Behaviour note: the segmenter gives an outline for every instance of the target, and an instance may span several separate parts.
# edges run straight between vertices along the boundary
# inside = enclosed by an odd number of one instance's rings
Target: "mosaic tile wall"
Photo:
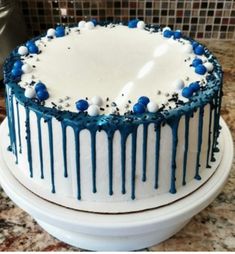
[[[185,34],[195,38],[231,39],[235,39],[235,1],[231,0],[208,0],[210,1],[198,0],[195,1],[191,0],[142,0],[138,1],[130,0],[119,0],[115,1],[107,0],[82,0],[67,1],[29,0],[18,0],[23,12],[30,35],[37,35],[48,28],[56,26],[57,23],[69,24],[76,23],[83,19],[95,18],[102,21],[127,21],[134,18],[144,19],[146,23],[152,23],[170,26],[175,29],[181,29]]]

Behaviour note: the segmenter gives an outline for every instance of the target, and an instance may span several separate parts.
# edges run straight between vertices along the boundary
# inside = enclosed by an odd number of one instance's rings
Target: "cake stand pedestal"
[[[110,251],[135,250],[145,248],[156,244],[172,236],[187,224],[191,218],[211,203],[215,197],[219,194],[227,180],[231,168],[233,157],[233,144],[230,132],[225,122],[221,119],[222,130],[221,137],[224,141],[224,152],[222,156],[221,162],[216,171],[208,181],[197,190],[189,195],[171,204],[155,209],[145,211],[126,214],[101,214],[77,211],[54,204],[45,200],[34,194],[24,187],[12,174],[4,161],[2,153],[0,153],[0,182],[4,190],[7,194],[14,202],[28,213],[48,232],[60,240],[74,246],[91,250]],[[5,119],[0,128],[0,132],[1,142],[6,142],[7,137],[1,135],[3,128],[7,128]]]

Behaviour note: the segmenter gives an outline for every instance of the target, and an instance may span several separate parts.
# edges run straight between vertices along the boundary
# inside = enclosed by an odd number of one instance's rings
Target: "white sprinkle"
[[[24,92],[25,97],[30,98],[30,99],[35,97],[36,93],[34,89],[31,87],[27,87],[25,90],[25,94]]]
[[[137,26],[138,29],[144,29],[145,27],[145,22],[143,21],[138,21]]]
[[[203,64],[206,68],[208,72],[209,72],[213,71],[214,67],[212,63],[211,62],[207,62]]]
[[[32,67],[28,64],[27,63],[23,64],[23,66],[21,68],[24,73],[28,73],[32,72]]]
[[[101,97],[99,96],[94,96],[93,98],[92,96],[91,103],[96,105],[98,106],[101,106],[103,103],[103,101]]]
[[[85,28],[85,26],[86,22],[83,20],[79,22],[78,25],[79,30],[80,29]]]
[[[159,108],[158,104],[154,102],[150,102],[147,104],[147,108],[149,112],[153,113],[157,112],[157,111]]]
[[[98,106],[93,104],[94,105],[91,105],[89,106],[87,111],[88,113],[88,115],[92,116],[96,116],[99,115],[99,111],[100,111]]]
[[[95,28],[93,27],[95,27],[93,22],[89,21],[90,22],[86,22],[85,27],[86,29],[91,30]]]
[[[55,35],[55,31],[56,33],[55,29],[51,28],[47,30],[47,36],[54,37]]]
[[[178,79],[176,80],[172,83],[172,87],[176,90],[180,90],[183,89],[185,85],[183,80],[182,79]]]
[[[23,56],[24,55],[28,54],[28,50],[26,46],[20,46],[18,50],[18,53]]]

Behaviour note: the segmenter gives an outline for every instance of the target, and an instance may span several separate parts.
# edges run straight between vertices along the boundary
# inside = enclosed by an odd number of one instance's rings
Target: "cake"
[[[84,211],[107,213],[125,213],[154,208],[174,202],[196,190],[212,175],[219,163],[219,145],[217,141],[220,130],[219,122],[222,93],[222,72],[220,64],[204,45],[182,35],[180,30],[173,31],[168,27],[163,28],[155,25],[146,25],[143,21],[132,20],[125,24],[99,23],[95,20],[79,22],[78,26],[49,28],[44,35],[35,38],[16,48],[7,59],[4,66],[4,79],[6,90],[6,101],[9,132],[9,164],[13,161],[16,165],[11,171],[18,181],[35,194],[49,201],[66,207]]]

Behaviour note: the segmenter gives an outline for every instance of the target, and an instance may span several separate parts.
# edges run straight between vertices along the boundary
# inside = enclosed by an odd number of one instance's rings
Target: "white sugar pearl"
[[[18,50],[18,53],[23,56],[24,55],[28,54],[28,50],[26,46],[20,46]]]
[[[180,90],[183,89],[185,85],[183,80],[182,79],[178,79],[176,80],[172,83],[172,87],[176,90]]]
[[[185,44],[184,46],[183,44],[182,50],[183,52],[188,53],[189,53],[189,54],[193,52],[193,48],[191,44]]]
[[[158,104],[154,102],[150,102],[147,104],[147,108],[149,112],[153,113],[157,112],[157,111],[159,108]]]
[[[88,111],[88,115],[92,116],[96,116],[99,115],[99,107],[96,105],[90,105],[88,108],[87,113]]]
[[[145,22],[143,21],[138,21],[137,26],[138,29],[144,29],[145,27]]]
[[[82,22],[81,20],[78,24],[78,28],[80,29],[85,28],[86,22],[82,20]]]
[[[213,71],[214,67],[212,63],[211,62],[208,62],[204,63],[204,65],[206,68],[208,72],[209,72]]]
[[[167,26],[168,27],[164,27],[162,30],[163,33],[165,30],[171,30],[171,28]]]
[[[94,96],[93,98],[92,96],[91,103],[99,106],[101,106],[103,103],[103,101],[101,97],[99,96]]]
[[[47,36],[52,37],[56,36],[55,35],[55,29],[51,28],[47,30]]]
[[[93,22],[89,21],[90,22],[86,22],[85,27],[85,28],[91,30],[95,28],[93,27],[95,27]]]
[[[24,73],[28,73],[32,72],[32,67],[28,64],[27,63],[23,64],[23,66],[21,68]]]
[[[31,87],[27,87],[25,90],[25,94],[24,92],[25,97],[30,98],[30,99],[35,97],[36,93],[34,89]]]

